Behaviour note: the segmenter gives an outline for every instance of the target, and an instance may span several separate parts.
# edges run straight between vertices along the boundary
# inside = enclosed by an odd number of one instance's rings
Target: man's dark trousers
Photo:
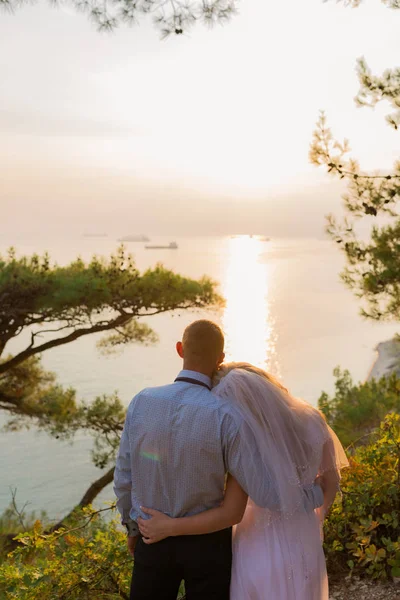
[[[229,600],[232,557],[232,532],[231,528],[207,535],[171,537],[151,545],[146,545],[140,537],[135,548],[135,555],[130,600],[176,600],[181,581],[185,580],[186,600]]]

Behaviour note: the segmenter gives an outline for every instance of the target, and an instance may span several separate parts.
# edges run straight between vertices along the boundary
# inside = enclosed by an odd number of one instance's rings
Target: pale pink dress
[[[302,512],[284,521],[278,520],[269,521],[265,510],[259,508],[249,501],[242,523],[235,528],[233,540],[233,559],[231,593],[230,600],[329,600],[328,583],[325,559],[321,541],[319,520],[315,512],[307,516]]]

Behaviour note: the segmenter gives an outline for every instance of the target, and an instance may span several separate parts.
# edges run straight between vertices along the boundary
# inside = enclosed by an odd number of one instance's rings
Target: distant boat
[[[151,240],[145,235],[141,234],[137,235],[129,235],[122,237],[117,240],[120,242],[147,242]]]
[[[256,239],[256,240],[264,242],[270,241],[272,240],[268,237],[260,235],[255,235],[251,234],[249,237],[252,239]]]
[[[176,242],[171,242],[167,245],[146,245],[145,248],[148,249],[178,249],[178,246]]]

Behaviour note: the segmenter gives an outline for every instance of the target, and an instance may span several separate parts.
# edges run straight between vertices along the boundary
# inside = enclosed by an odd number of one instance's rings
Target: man
[[[206,320],[199,320],[188,326],[176,348],[184,367],[173,384],[144,390],[132,400],[128,410],[115,470],[114,489],[118,500],[117,505],[128,531],[128,547],[135,560],[131,589],[131,600],[176,600],[180,584],[184,580],[188,600],[229,600],[231,565],[231,530],[227,529],[212,534],[169,538],[153,545],[146,545],[139,536],[136,521],[142,515],[141,506],[152,507],[172,517],[190,516],[219,505],[223,499],[225,476],[229,471],[254,501],[261,506],[272,508],[274,486],[261,460],[257,461],[257,448],[255,444],[250,461],[240,445],[240,430],[244,425],[232,405],[222,401],[211,393],[211,378],[224,359],[224,335],[216,324]],[[257,489],[249,489],[248,481],[257,480]],[[322,495],[315,504],[322,504]]]

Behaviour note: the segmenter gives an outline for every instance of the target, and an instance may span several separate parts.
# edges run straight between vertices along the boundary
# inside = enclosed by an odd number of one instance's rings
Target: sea
[[[129,345],[116,354],[104,356],[97,348],[98,336],[90,336],[43,353],[43,365],[57,375],[58,381],[77,390],[78,397],[89,401],[100,395],[117,392],[125,406],[140,389],[172,381],[182,366],[174,348],[187,323],[199,318],[209,318],[219,322],[225,331],[227,360],[246,361],[267,369],[280,378],[293,394],[316,406],[322,391],[333,393],[335,380],[333,372],[336,365],[349,370],[355,381],[364,381],[374,360],[376,345],[398,333],[397,325],[372,322],[361,318],[359,300],[344,286],[339,275],[345,262],[335,244],[328,240],[306,239],[272,239],[268,241],[249,236],[167,238],[154,235],[150,241],[160,246],[176,240],[178,249],[146,249],[144,243],[134,242],[126,244],[141,271],[159,263],[187,277],[196,278],[207,275],[217,282],[219,291],[225,299],[225,305],[216,310],[169,313],[149,317],[146,321],[158,334],[159,342],[151,346]],[[31,427],[15,433],[0,431],[0,513],[10,505],[12,490],[17,490],[17,503],[21,506],[27,503],[27,512],[44,510],[52,520],[61,517],[77,503],[89,485],[103,473],[91,463],[92,438],[79,432],[71,442],[55,440],[45,433],[36,431],[33,423]],[[48,251],[52,260],[63,266],[79,256],[88,261],[93,255],[108,256],[119,247],[116,237],[59,236],[52,238],[25,235],[1,239],[0,254],[13,244],[20,256]],[[97,504],[113,499],[112,486],[108,486],[99,497]],[[22,349],[27,340],[22,337],[9,345],[10,353]],[[0,427],[7,423],[4,413],[0,418]]]

